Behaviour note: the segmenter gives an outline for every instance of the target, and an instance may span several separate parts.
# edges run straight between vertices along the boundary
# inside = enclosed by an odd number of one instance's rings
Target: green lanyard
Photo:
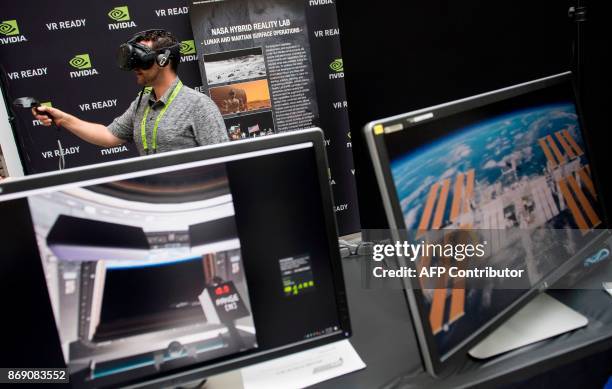
[[[156,153],[157,147],[157,132],[159,123],[162,117],[179,92],[183,85],[181,81],[179,80],[168,100],[158,115],[155,121],[152,136],[152,145],[153,153]],[[146,134],[146,125],[147,117],[151,108],[147,104],[141,124],[141,136],[144,150],[146,154],[149,154],[147,141]]]

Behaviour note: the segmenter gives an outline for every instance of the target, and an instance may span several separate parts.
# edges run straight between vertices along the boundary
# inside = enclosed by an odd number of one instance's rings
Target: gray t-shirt
[[[183,85],[160,119],[157,131],[157,153],[189,148],[228,141],[228,135],[220,111],[211,99],[207,96]],[[165,93],[157,102],[152,93],[145,92],[137,110],[138,97],[134,100],[126,111],[108,126],[109,130],[117,137],[126,141],[133,141],[136,145],[140,154],[145,155],[141,133],[141,125],[146,108],[150,106],[146,121],[145,131],[149,154],[153,154],[153,131],[156,119],[168,101],[179,80],[178,76]]]

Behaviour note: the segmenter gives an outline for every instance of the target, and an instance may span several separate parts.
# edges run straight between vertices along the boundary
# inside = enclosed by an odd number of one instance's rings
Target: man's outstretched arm
[[[104,125],[85,121],[56,108],[44,106],[32,110],[34,115],[44,126],[49,126],[53,123],[70,131],[80,138],[90,143],[103,147],[112,147],[125,143],[124,140],[116,136]],[[53,118],[53,120],[46,116],[35,111],[48,112]]]

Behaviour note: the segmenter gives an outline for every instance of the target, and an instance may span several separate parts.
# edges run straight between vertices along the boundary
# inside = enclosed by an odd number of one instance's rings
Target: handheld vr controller
[[[53,121],[53,116],[49,112],[45,111],[40,111],[39,108],[41,104],[39,100],[33,97],[22,97],[14,100],[13,104],[15,107],[27,109],[34,109],[38,114],[46,116]],[[64,154],[63,147],[58,136],[57,140],[60,156],[59,155],[58,169],[63,170],[66,166]],[[61,127],[56,126],[57,130],[59,131]]]

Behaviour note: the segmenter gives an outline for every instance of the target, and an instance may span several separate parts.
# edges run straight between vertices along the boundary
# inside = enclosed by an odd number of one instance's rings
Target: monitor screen
[[[21,242],[35,241],[40,255],[36,258],[20,258],[42,266],[63,357],[74,386],[119,386],[187,372],[225,362],[267,354],[272,351],[349,334],[348,319],[341,314],[343,305],[335,297],[343,291],[342,275],[338,272],[336,236],[330,235],[326,191],[321,188],[320,173],[313,142],[305,143],[210,159],[171,166],[140,170],[137,161],[130,173],[61,184],[5,196],[0,207],[28,220],[30,227],[16,232]]]
[[[411,232],[451,229],[478,230],[487,235],[491,254],[486,264],[525,270],[528,282],[523,289],[496,279],[484,287],[481,281],[476,287],[468,278],[462,287],[454,286],[452,293],[437,293],[430,289],[423,289],[418,293],[424,324],[435,349],[432,354],[442,361],[501,312],[519,299],[593,239],[592,230],[603,227],[603,213],[596,191],[575,101],[571,77],[566,76],[500,91],[376,122],[380,127],[373,144],[380,158],[379,165],[384,176],[396,227]],[[524,230],[529,234],[498,233],[499,230],[509,231]]]

